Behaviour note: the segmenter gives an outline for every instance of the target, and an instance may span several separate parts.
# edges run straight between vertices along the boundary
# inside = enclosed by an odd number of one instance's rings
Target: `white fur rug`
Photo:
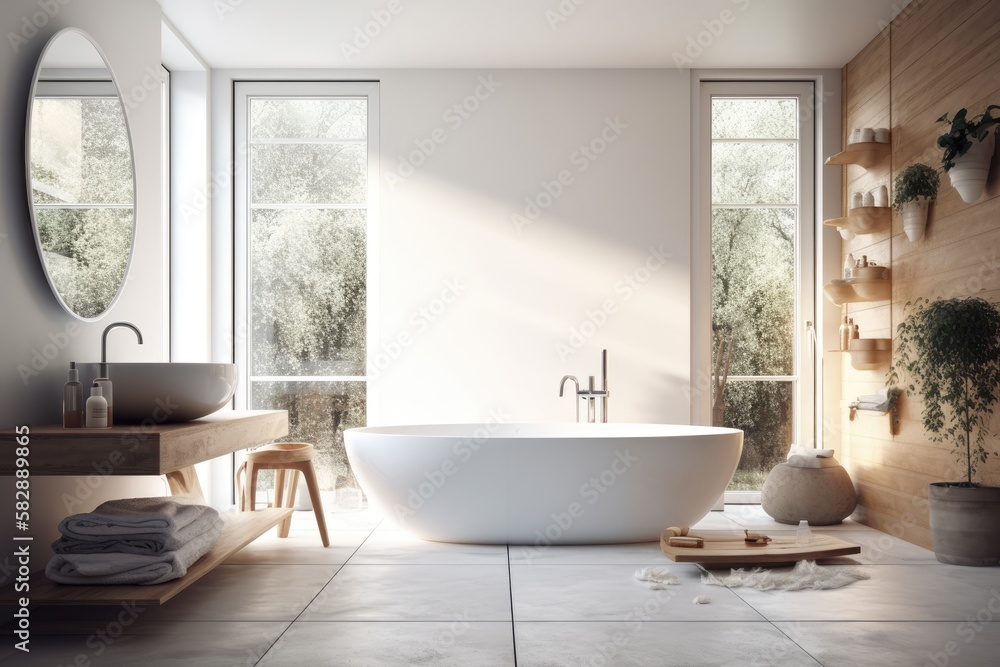
[[[747,587],[762,591],[779,590],[824,590],[841,588],[857,581],[870,579],[869,575],[857,568],[838,566],[818,566],[815,561],[799,561],[790,573],[756,568],[748,572],[741,569],[732,569],[730,575],[721,579],[710,573],[703,575],[702,580],[704,584],[723,586],[729,588]]]
[[[637,580],[649,583],[649,588],[655,590],[661,590],[671,585],[678,585],[679,581],[677,577],[665,569],[651,568],[644,568],[635,572],[634,576]]]

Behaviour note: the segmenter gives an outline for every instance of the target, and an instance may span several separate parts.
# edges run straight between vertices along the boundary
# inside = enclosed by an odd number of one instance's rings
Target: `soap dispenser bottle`
[[[64,392],[62,410],[64,428],[82,428],[84,424],[84,401],[82,385],[79,380],[79,372],[75,362],[70,362],[70,367],[68,375],[68,380],[64,387]]]
[[[91,391],[91,396],[87,399],[86,406],[86,428],[108,428],[108,414],[107,403],[102,394],[102,389],[100,385],[95,382],[92,386]]]
[[[842,317],[842,322],[839,328],[839,343],[841,351],[847,350],[850,336],[850,326],[848,323],[848,317],[846,313]]]
[[[102,394],[107,403],[107,426],[110,427],[114,425],[113,416],[113,389],[112,382],[109,377],[108,367],[107,363],[101,362],[99,368],[99,376],[93,382],[102,388]]]

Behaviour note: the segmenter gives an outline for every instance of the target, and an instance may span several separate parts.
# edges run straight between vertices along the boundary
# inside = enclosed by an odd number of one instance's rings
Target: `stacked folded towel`
[[[47,565],[46,574],[54,582],[69,584],[158,584],[183,576],[189,567],[216,544],[220,536],[223,523],[218,511],[208,506],[183,503],[168,497],[152,497],[115,500],[104,503],[90,513],[72,515],[61,522],[59,528],[62,537],[52,544],[55,555]]]

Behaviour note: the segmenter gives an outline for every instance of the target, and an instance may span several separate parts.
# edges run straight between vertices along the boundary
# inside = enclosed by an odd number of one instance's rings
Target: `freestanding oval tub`
[[[384,516],[422,539],[446,542],[490,544],[587,544],[656,541],[667,526],[689,527],[705,516],[721,496],[736,469],[742,452],[743,431],[727,428],[647,424],[486,424],[472,425],[428,425],[352,428],[345,431],[346,450],[353,470],[368,497]]]

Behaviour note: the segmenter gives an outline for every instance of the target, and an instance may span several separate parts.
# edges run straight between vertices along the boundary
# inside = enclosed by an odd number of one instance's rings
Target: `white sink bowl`
[[[213,363],[159,363],[153,362],[119,363],[107,363],[109,377],[112,383],[113,421],[114,425],[131,424],[153,424],[190,421],[210,414],[225,406],[233,397],[237,384],[237,368],[235,364]],[[90,387],[94,379],[99,376],[100,363],[77,363],[85,398],[90,396]]]

